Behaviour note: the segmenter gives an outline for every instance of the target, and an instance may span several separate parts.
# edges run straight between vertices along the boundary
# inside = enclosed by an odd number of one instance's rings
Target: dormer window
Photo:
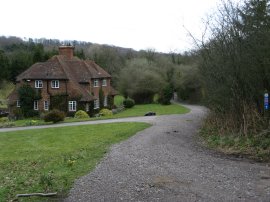
[[[102,86],[107,86],[107,81],[108,80],[104,79],[102,81]]]
[[[35,80],[35,88],[43,88],[43,84],[42,80]]]
[[[95,87],[99,87],[99,80],[98,79],[94,79],[93,86]]]
[[[59,80],[52,80],[51,83],[51,87],[54,88],[59,88]]]

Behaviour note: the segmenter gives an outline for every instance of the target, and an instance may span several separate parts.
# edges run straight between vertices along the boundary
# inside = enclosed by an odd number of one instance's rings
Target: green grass
[[[214,149],[226,154],[240,156],[244,156],[255,160],[260,161],[270,162],[270,138],[269,134],[263,135],[250,135],[246,136],[237,134],[233,135],[234,134],[225,134],[221,135],[215,128],[208,124],[208,125],[205,124],[201,130],[200,133],[205,142],[207,146]]]
[[[143,105],[135,105],[133,108],[124,110],[124,111],[113,116],[115,118],[133,117],[140,116],[144,116],[144,114],[150,111],[155,112],[156,112],[157,115],[162,115],[177,114],[181,114],[188,113],[190,110],[187,108],[177,104],[166,105],[154,104],[147,104]]]
[[[108,150],[109,146],[126,139],[134,134],[138,131],[143,130],[151,125],[144,123],[118,123],[116,124],[106,124],[94,125],[76,126],[53,128],[29,130],[12,132],[0,133],[0,201],[8,201],[13,199],[18,193],[41,192],[57,192],[60,197],[66,194],[71,187],[75,179],[87,173],[92,170]]]

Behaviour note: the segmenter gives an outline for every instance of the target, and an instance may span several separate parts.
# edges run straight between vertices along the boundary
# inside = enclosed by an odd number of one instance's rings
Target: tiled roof
[[[87,83],[91,82],[91,79],[98,78],[109,78],[112,76],[99,66],[93,61],[89,60],[81,60],[77,57],[68,58],[67,56],[63,55],[56,55],[49,59],[48,61],[40,63],[36,63],[17,77],[17,81],[31,79],[49,79],[47,80],[55,79],[59,79],[59,80],[63,79],[68,80],[72,83],[70,91],[72,95],[82,95],[81,101],[88,101],[96,99],[90,92],[80,86],[80,83]]]
[[[17,77],[17,81],[19,81],[23,79],[68,79],[62,68],[58,62],[56,61],[46,61],[48,62],[40,63],[36,63],[29,68]]]

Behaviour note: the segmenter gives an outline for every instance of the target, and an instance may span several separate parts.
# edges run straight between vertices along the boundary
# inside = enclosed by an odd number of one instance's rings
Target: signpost
[[[264,96],[264,109],[267,110],[269,109],[269,97],[268,93],[265,93]]]

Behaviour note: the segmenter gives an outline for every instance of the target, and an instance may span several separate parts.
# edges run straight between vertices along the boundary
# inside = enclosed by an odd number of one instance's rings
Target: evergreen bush
[[[132,108],[135,104],[134,100],[129,98],[128,98],[124,100],[123,103],[124,107],[127,108]]]
[[[46,114],[45,113],[44,120],[46,122],[51,122],[56,123],[62,121],[64,121],[65,117],[65,113],[61,111],[55,109],[51,111]]]

